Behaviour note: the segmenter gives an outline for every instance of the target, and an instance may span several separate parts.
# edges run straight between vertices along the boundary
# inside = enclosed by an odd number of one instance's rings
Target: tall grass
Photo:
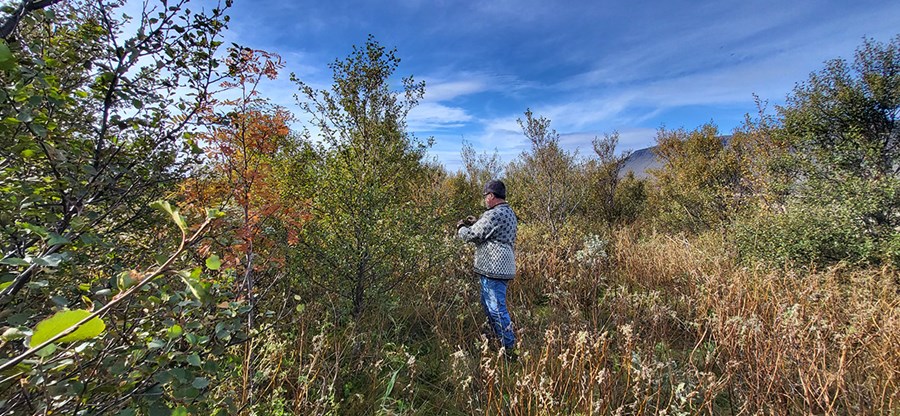
[[[267,393],[277,396],[264,410],[284,409],[286,414],[484,414],[523,415],[594,414],[900,414],[900,286],[895,269],[848,270],[841,267],[803,272],[749,267],[734,262],[721,235],[690,239],[624,229],[596,237],[570,232],[552,238],[523,226],[517,250],[519,275],[510,287],[509,302],[522,354],[518,363],[506,362],[496,344],[483,335],[487,331],[478,300],[478,286],[469,269],[471,255],[463,247],[439,274],[408,282],[397,302],[372,311],[365,327],[331,324],[325,312],[311,307],[295,316],[297,330],[291,339],[280,339],[282,347],[268,355],[278,370],[265,374]]]

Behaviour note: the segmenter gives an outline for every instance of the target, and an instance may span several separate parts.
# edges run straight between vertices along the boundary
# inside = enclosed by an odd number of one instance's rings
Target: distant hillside
[[[656,146],[645,148],[633,151],[630,156],[626,159],[625,164],[620,172],[619,176],[624,177],[630,172],[634,173],[635,178],[640,179],[645,179],[651,177],[647,170],[662,168],[662,164],[657,157],[655,153]],[[727,147],[732,136],[727,134],[726,136],[720,136],[720,138]]]
[[[619,174],[620,177],[624,177],[630,172],[634,173],[635,178],[640,179],[645,179],[650,176],[648,172],[649,169],[659,169],[662,165],[654,152],[655,146],[633,151],[626,160],[624,165]]]

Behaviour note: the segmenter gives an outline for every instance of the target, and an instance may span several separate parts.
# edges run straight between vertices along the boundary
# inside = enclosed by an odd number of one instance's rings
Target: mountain
[[[619,177],[624,177],[630,172],[634,173],[635,178],[640,179],[646,179],[650,177],[647,169],[657,169],[663,166],[654,152],[656,146],[646,148],[637,150],[632,152],[625,161],[623,168],[620,170]]]
[[[625,163],[619,174],[620,178],[625,176],[630,172],[634,173],[635,178],[640,179],[649,179],[651,175],[648,172],[649,169],[658,169],[662,167],[662,163],[658,158],[655,153],[656,146],[635,150],[630,155],[625,161]],[[732,135],[718,136],[725,146],[729,145]]]

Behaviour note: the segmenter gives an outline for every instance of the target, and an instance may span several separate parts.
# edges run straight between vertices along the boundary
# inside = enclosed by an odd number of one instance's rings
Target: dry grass
[[[900,412],[900,291],[897,271],[833,269],[803,273],[743,267],[730,259],[719,236],[687,240],[659,234],[640,234],[627,229],[593,241],[594,250],[586,250],[581,235],[550,240],[524,228],[518,249],[519,276],[510,288],[509,301],[523,354],[518,363],[508,363],[485,337],[476,283],[469,273],[469,258],[464,252],[440,273],[405,287],[399,304],[371,317],[369,329],[336,335],[333,328],[302,327],[297,343],[287,348],[285,366],[295,374],[276,384],[291,413],[472,414],[534,415],[587,414],[896,414]],[[347,386],[347,379],[357,380],[349,391],[336,393]]]

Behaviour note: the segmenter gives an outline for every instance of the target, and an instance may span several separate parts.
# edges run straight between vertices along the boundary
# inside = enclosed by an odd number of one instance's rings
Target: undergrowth
[[[581,235],[571,231],[551,238],[524,226],[517,248],[519,274],[510,287],[509,302],[522,354],[518,363],[507,362],[489,337],[479,304],[477,282],[469,272],[470,253],[463,247],[440,273],[407,282],[396,302],[377,309],[356,323],[335,323],[323,301],[294,315],[296,331],[290,338],[273,340],[266,352],[275,371],[256,374],[272,399],[258,405],[258,413],[311,414],[451,414],[553,415],[568,414],[857,414],[861,413],[896,414],[900,409],[900,287],[895,269],[858,270],[840,266],[803,272],[742,265],[729,254],[720,234],[688,239],[624,228],[602,235]]]

